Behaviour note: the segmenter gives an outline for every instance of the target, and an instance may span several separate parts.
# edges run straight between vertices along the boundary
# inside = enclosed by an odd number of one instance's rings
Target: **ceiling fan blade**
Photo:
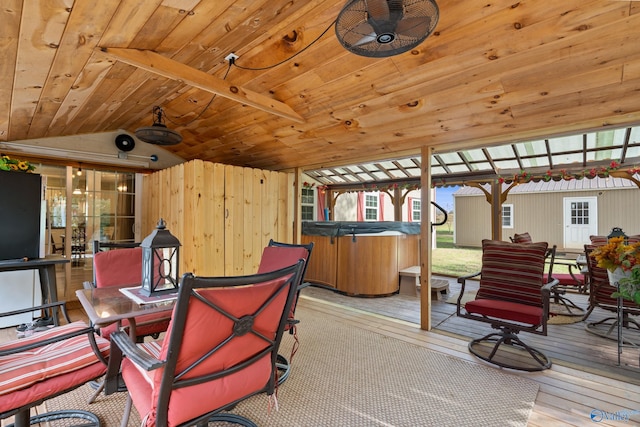
[[[397,25],[395,30],[396,34],[403,36],[410,37],[418,37],[422,36],[427,33],[430,27],[431,22],[431,18],[428,16],[424,17],[414,18],[405,18],[400,20]]]
[[[376,34],[377,33],[373,32],[367,35],[366,35],[359,40],[355,43],[352,44],[352,46],[361,46],[374,41],[376,40]]]
[[[375,40],[377,35],[375,29],[367,22],[362,22],[349,31],[348,37],[348,41],[351,46],[360,46]]]
[[[370,18],[377,21],[384,21],[389,19],[390,15],[390,8],[387,0],[365,0],[367,12]]]

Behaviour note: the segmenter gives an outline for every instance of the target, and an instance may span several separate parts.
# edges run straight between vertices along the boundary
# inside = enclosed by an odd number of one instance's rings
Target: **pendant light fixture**
[[[164,110],[159,106],[153,106],[153,126],[138,128],[135,132],[136,137],[142,141],[156,145],[176,145],[182,141],[182,136],[177,131],[167,128],[164,118]]]

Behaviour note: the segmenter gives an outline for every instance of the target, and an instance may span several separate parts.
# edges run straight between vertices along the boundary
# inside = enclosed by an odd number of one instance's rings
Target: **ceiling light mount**
[[[239,57],[239,56],[232,52],[233,53],[229,53],[225,58],[225,60],[231,62],[229,61],[234,61],[238,59]]]
[[[167,128],[164,118],[164,112],[161,106],[153,106],[153,125],[148,127],[143,127],[136,129],[135,134],[138,139],[145,142],[156,145],[176,145],[182,141],[182,137],[180,133],[174,130]]]

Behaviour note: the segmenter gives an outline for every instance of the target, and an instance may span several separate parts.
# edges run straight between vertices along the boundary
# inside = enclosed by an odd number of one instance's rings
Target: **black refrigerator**
[[[41,175],[30,173],[0,170],[0,260],[20,259],[25,257],[30,259],[39,257],[40,251],[41,210],[42,190]]]

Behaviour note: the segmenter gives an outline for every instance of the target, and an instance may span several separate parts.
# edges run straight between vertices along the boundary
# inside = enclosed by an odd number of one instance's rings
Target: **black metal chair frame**
[[[549,368],[552,363],[549,357],[540,351],[530,346],[519,338],[518,333],[522,331],[543,336],[547,336],[547,322],[549,315],[549,305],[551,292],[558,283],[558,279],[552,279],[540,288],[542,296],[543,308],[542,324],[538,325],[528,325],[498,318],[485,316],[468,312],[460,305],[465,291],[466,281],[480,277],[481,271],[470,275],[459,277],[458,282],[462,287],[457,301],[456,316],[487,323],[494,329],[500,331],[490,333],[480,338],[472,340],[468,346],[469,351],[480,359],[492,364],[505,368],[526,371],[540,371]],[[536,363],[534,366],[509,364],[496,359],[497,352],[503,344],[517,350],[523,350],[531,356]],[[488,354],[481,350],[486,343],[493,347]],[[547,257],[553,257],[555,250],[555,246],[547,251]]]
[[[564,296],[568,290],[567,287],[558,284],[551,290],[553,302],[564,307],[568,315],[573,316],[583,316],[586,310],[577,305],[572,301]],[[573,268],[579,268],[575,262],[571,263],[564,260],[560,260],[556,259],[556,246],[554,245],[552,249],[549,250],[547,255],[549,268],[548,269],[548,280],[550,283],[553,279],[553,272],[554,266],[559,265],[567,266],[570,275],[576,283],[576,288],[579,293],[583,293],[584,283],[581,284],[580,280],[575,275]]]
[[[609,282],[604,280],[598,281],[594,279],[594,275],[592,262],[589,258],[594,246],[590,245],[584,245],[589,277],[590,292],[589,299],[589,306],[582,320],[586,321],[596,307],[615,313],[615,316],[610,316],[594,322],[589,322],[585,324],[585,330],[595,335],[612,340],[618,340],[617,329],[619,321],[617,300],[612,298],[610,302],[604,302],[598,299],[599,294],[598,289],[602,286],[611,287],[611,293],[615,291],[614,287],[610,286]],[[635,319],[630,316],[640,316],[640,307],[629,301],[623,301],[621,309],[622,310],[621,317],[623,331],[632,327],[640,331],[640,323]],[[635,341],[625,338],[623,333],[622,340],[624,344],[635,346],[640,346],[640,342]],[[602,330],[598,327],[605,326]]]
[[[279,373],[278,378],[279,384],[283,383],[290,375],[291,367],[290,363],[299,346],[296,328],[300,321],[294,318],[295,319],[288,319],[289,329],[289,333],[294,336],[294,344],[288,359],[281,354],[277,354],[277,366]],[[292,244],[275,241],[271,238],[267,246],[290,247],[296,248],[301,247],[307,250],[307,258],[304,266],[299,285],[297,289],[296,296],[292,310],[294,314],[296,307],[302,289],[310,285],[310,282],[304,282],[306,272],[314,245],[313,241],[307,244]]]
[[[84,420],[88,424],[82,424],[83,427],[101,427],[101,422],[97,415],[91,412],[83,410],[59,410],[30,416],[31,408],[37,406],[50,399],[67,393],[87,383],[80,383],[76,384],[69,384],[68,388],[39,400],[33,401],[22,406],[0,414],[0,419],[4,419],[14,415],[14,423],[6,427],[26,427],[35,424],[64,419],[75,419]],[[0,356],[27,351],[50,344],[63,341],[70,338],[86,334],[90,344],[98,360],[106,366],[108,362],[103,356],[99,349],[95,340],[94,330],[90,325],[85,329],[46,340],[40,341],[29,346],[16,347],[10,350],[0,352]],[[46,312],[51,317],[56,309],[64,318],[66,322],[71,323],[71,320],[66,309],[66,301],[61,301],[8,312],[0,313],[0,317],[6,317],[35,311]]]
[[[287,320],[302,274],[305,262],[301,259],[297,264],[272,272],[247,276],[223,277],[197,277],[188,272],[183,276],[173,316],[170,335],[168,339],[171,347],[166,360],[158,360],[138,348],[123,331],[115,332],[111,337],[111,357],[115,362],[108,366],[106,392],[110,394],[116,391],[118,383],[117,378],[121,359],[123,355],[130,358],[135,364],[149,371],[162,367],[164,371],[160,389],[158,393],[157,416],[157,426],[167,426],[168,409],[171,393],[175,389],[203,383],[232,374],[256,362],[267,354],[271,353],[271,374],[268,383],[262,388],[240,398],[223,407],[212,410],[179,426],[207,426],[208,422],[225,421],[243,425],[249,427],[257,427],[255,423],[244,417],[223,412],[231,409],[248,397],[265,392],[270,396],[274,393],[278,383],[276,362],[278,349],[287,324]],[[191,299],[196,299],[205,304],[208,308],[221,314],[234,322],[228,338],[181,372],[176,371],[186,324],[186,320]],[[253,314],[237,318],[219,306],[199,295],[198,290],[216,288],[243,287],[276,279],[291,276]],[[211,357],[217,356],[219,350],[235,336],[243,335],[248,333],[256,335],[269,345],[264,350],[236,365],[227,367],[216,372],[209,372],[186,380],[182,376]],[[287,292],[286,302],[279,323],[275,337],[270,338],[253,329],[254,318],[261,312],[282,292]],[[127,426],[132,401],[129,395],[121,426]]]

